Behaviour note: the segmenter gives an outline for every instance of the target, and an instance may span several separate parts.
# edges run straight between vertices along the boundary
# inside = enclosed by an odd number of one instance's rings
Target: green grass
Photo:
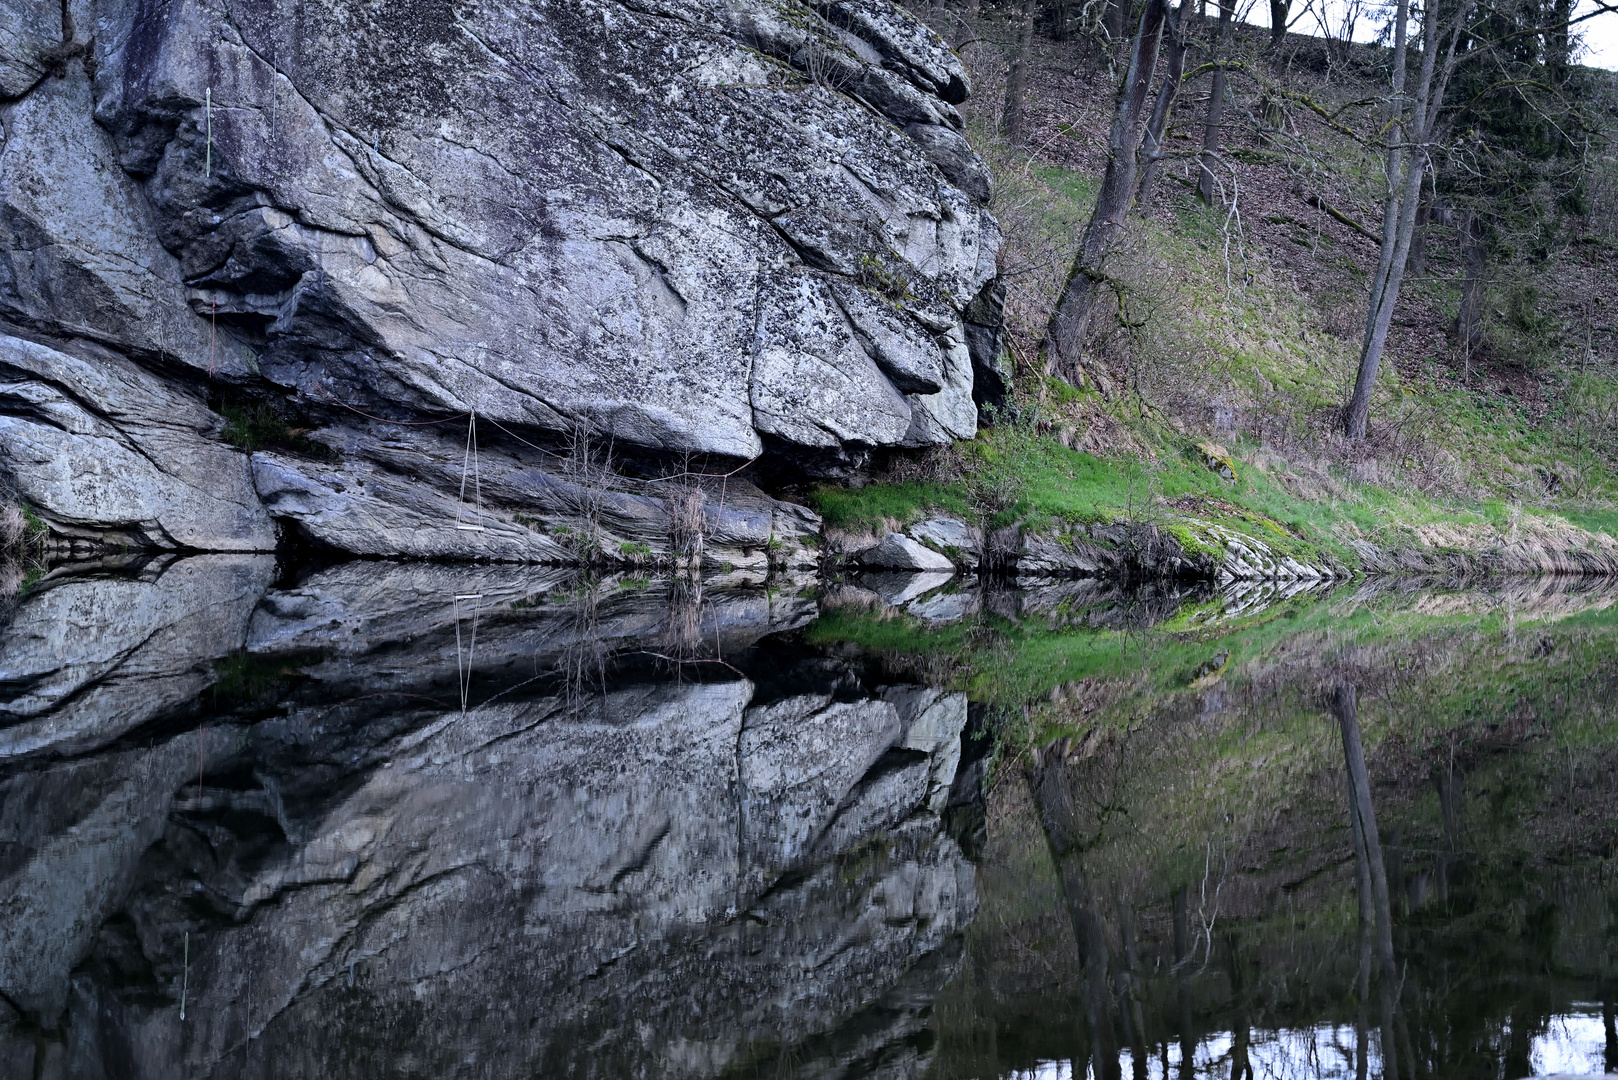
[[[1439,359],[1407,376],[1408,364],[1386,364],[1373,398],[1372,420],[1382,431],[1399,433],[1379,449],[1370,483],[1333,468],[1328,495],[1253,468],[1257,443],[1224,438],[1238,462],[1238,482],[1218,480],[1184,454],[1202,436],[1175,417],[1175,409],[1220,398],[1238,415],[1263,413],[1268,428],[1307,443],[1317,439],[1321,418],[1342,405],[1357,363],[1356,343],[1325,331],[1324,315],[1290,277],[1273,273],[1264,248],[1252,236],[1226,236],[1227,214],[1201,205],[1187,191],[1173,191],[1170,215],[1132,219],[1132,239],[1108,263],[1130,319],[1137,324],[1123,335],[1136,375],[1108,399],[1026,372],[1017,390],[1024,423],[996,426],[957,453],[957,470],[940,472],[934,484],[881,485],[844,496],[816,496],[827,522],[843,529],[907,520],[944,494],[995,526],[1018,522],[1037,528],[1092,521],[1145,520],[1180,534],[1183,516],[1160,509],[1161,500],[1196,497],[1237,508],[1195,513],[1274,544],[1284,555],[1319,553],[1352,567],[1358,558],[1346,542],[1366,538],[1383,547],[1420,546],[1414,530],[1448,524],[1485,542],[1484,530],[1507,529],[1526,515],[1559,514],[1580,527],[1618,536],[1618,379],[1553,371],[1542,347],[1557,329],[1538,310],[1539,296],[1527,285],[1500,300],[1509,329],[1540,344],[1517,343],[1511,351],[1535,356],[1551,409],[1541,420],[1528,404],[1481,379],[1462,387]],[[1053,243],[1063,245],[1088,218],[1098,178],[1029,160],[990,131],[974,128],[975,143],[997,171],[996,206],[1006,221],[1008,266],[1031,263]],[[1027,348],[1060,288],[1059,276],[1026,270],[1006,314]],[[1053,435],[1059,428],[1082,434],[1098,416],[1130,436],[1102,458],[1067,451]],[[1340,147],[1333,169],[1374,181],[1374,162],[1352,146]],[[1363,272],[1341,272],[1344,291],[1364,289]],[[1206,423],[1206,417],[1189,411],[1184,420]]]
[[[855,529],[872,527],[887,519],[903,525],[920,518],[930,511],[940,511],[958,515],[970,515],[972,510],[968,493],[959,485],[911,481],[895,484],[873,484],[857,489],[821,485],[808,494],[809,505],[821,515],[828,528]]]

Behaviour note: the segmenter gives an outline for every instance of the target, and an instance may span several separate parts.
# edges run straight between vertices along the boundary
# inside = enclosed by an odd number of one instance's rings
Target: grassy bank
[[[1249,533],[1286,553],[1317,554],[1352,569],[1362,563],[1362,540],[1385,550],[1480,552],[1530,535],[1548,544],[1589,542],[1578,530],[1618,537],[1618,362],[1609,312],[1618,307],[1618,163],[1608,155],[1591,165],[1588,206],[1538,256],[1492,254],[1487,342],[1463,358],[1447,334],[1459,300],[1462,266],[1454,228],[1428,230],[1426,268],[1410,278],[1373,404],[1370,438],[1349,444],[1336,433],[1336,416],[1352,385],[1375,245],[1307,201],[1314,192],[1365,217],[1378,205],[1377,168],[1367,149],[1300,112],[1288,150],[1250,120],[1262,112],[1255,87],[1237,87],[1242,116],[1227,133],[1235,202],[1205,208],[1191,192],[1192,157],[1178,154],[1107,268],[1116,294],[1087,352],[1098,382],[1081,389],[1044,377],[1036,353],[1095,194],[1114,80],[1082,42],[1036,41],[1030,70],[1027,145],[1010,147],[995,132],[1008,34],[991,22],[967,54],[978,96],[966,106],[971,139],[996,174],[992,208],[1006,233],[1000,264],[1007,287],[1007,364],[1016,370],[1014,401],[976,440],[926,457],[891,460],[860,490],[828,486],[804,493],[832,529],[872,533],[935,511],[1040,530],[1060,523],[1145,522],[1188,538],[1180,527],[1204,521]],[[1301,67],[1284,75],[1321,102],[1348,103],[1371,94],[1375,77],[1345,67],[1319,86]],[[1184,97],[1173,138],[1189,143],[1199,107]],[[1234,477],[1211,470],[1204,445],[1227,457]],[[1280,63],[1254,46],[1253,63]]]
[[[932,514],[953,515],[995,530],[1012,524],[1043,533],[1069,525],[1124,523],[1153,525],[1171,534],[1193,554],[1205,546],[1208,523],[1259,538],[1280,554],[1361,570],[1364,541],[1386,551],[1412,550],[1434,553],[1485,551],[1539,532],[1551,543],[1589,544],[1599,535],[1618,537],[1618,506],[1602,498],[1525,501],[1508,489],[1467,493],[1353,479],[1350,468],[1290,460],[1275,448],[1251,436],[1216,444],[1142,419],[1127,428],[1115,418],[1115,406],[1091,393],[1081,406],[1032,405],[1018,421],[982,431],[976,440],[901,467],[859,488],[823,484],[806,495],[830,529],[857,534],[895,529]],[[1130,433],[1130,449],[1091,452],[1066,446],[1072,424],[1111,422]]]

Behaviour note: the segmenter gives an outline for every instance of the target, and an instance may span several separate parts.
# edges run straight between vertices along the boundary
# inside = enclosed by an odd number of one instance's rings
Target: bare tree
[[[1349,815],[1359,873],[1362,928],[1368,907],[1374,912],[1380,991],[1384,1077],[1388,1080],[1398,1080],[1397,1043],[1395,1028],[1399,975],[1393,948],[1390,895],[1377,822],[1371,796],[1357,711],[1357,687],[1346,683],[1334,687],[1326,702],[1340,726],[1349,784]]]
[[[1116,42],[1121,40],[1125,34],[1129,15],[1130,0],[1108,0],[1103,20],[1103,27],[1109,40]]]
[[[1216,183],[1216,178],[1213,169],[1218,157],[1224,104],[1227,91],[1227,77],[1223,62],[1228,45],[1230,27],[1235,7],[1235,0],[1220,0],[1218,29],[1214,40],[1214,69],[1204,129],[1203,150],[1199,168],[1198,195],[1206,205],[1212,205]]]
[[[956,41],[955,47],[958,52],[977,41],[981,14],[981,0],[967,0],[960,30],[960,34]]]
[[[1043,345],[1046,370],[1082,383],[1085,369],[1080,356],[1096,303],[1105,282],[1104,261],[1120,236],[1135,195],[1139,150],[1143,134],[1140,114],[1147,97],[1168,12],[1167,0],[1147,0],[1134,40],[1130,63],[1119,89],[1115,113],[1109,135],[1107,164],[1098,197],[1061,297],[1048,324]],[[1108,385],[1097,379],[1103,390]]]
[[[1165,26],[1167,45],[1165,50],[1166,72],[1148,122],[1144,138],[1144,167],[1138,199],[1141,212],[1146,211],[1165,153],[1164,144],[1167,127],[1183,78],[1189,23],[1194,13],[1194,0],[1181,0],[1178,10]]]
[[[1270,45],[1272,49],[1279,47],[1283,41],[1288,30],[1291,0],[1269,0],[1269,5],[1271,24]]]
[[[1036,5],[1035,0],[1024,0],[1008,68],[1007,84],[1001,128],[1006,140],[1016,145],[1021,141],[1023,124],[1023,102],[1026,85],[1027,55],[1031,46]]]
[[[1441,26],[1444,8],[1439,2],[1428,3],[1422,13],[1421,64],[1412,100],[1406,96],[1407,38],[1410,0],[1398,0],[1395,17],[1392,88],[1387,110],[1384,168],[1385,191],[1383,228],[1377,269],[1370,285],[1368,311],[1355,389],[1344,415],[1344,431],[1351,440],[1365,438],[1371,398],[1403,278],[1415,226],[1436,118],[1442,106],[1445,89],[1456,62],[1456,47],[1466,9],[1465,4],[1455,4],[1448,25]],[[1444,42],[1444,60],[1439,64],[1441,38]]]

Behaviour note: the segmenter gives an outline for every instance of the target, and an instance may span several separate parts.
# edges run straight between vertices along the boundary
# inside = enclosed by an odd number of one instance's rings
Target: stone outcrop
[[[1013,525],[993,533],[987,541],[986,563],[1025,583],[1049,579],[1101,577],[1128,582],[1185,578],[1228,582],[1248,580],[1316,582],[1348,577],[1349,571],[1318,556],[1302,559],[1276,552],[1265,541],[1212,522],[1188,519],[1167,528],[1122,522],[1063,525],[1040,532]]]
[[[177,0],[157,14],[134,0],[2,1],[0,17],[0,315],[9,357],[66,356],[46,370],[7,358],[0,467],[55,529],[96,532],[154,547],[246,549],[273,546],[266,513],[304,536],[354,552],[538,560],[579,557],[556,515],[532,512],[584,437],[650,476],[677,459],[736,463],[766,455],[819,468],[855,461],[870,447],[935,445],[976,431],[978,403],[1003,392],[998,371],[997,226],[985,210],[990,177],[959,131],[967,74],[940,39],[888,1],[584,0],[458,5],[416,0],[305,5]],[[437,527],[460,509],[467,414],[498,461],[482,505],[504,521],[479,531]],[[122,491],[63,484],[42,461],[105,446],[141,480]],[[234,404],[281,415],[248,467],[205,410]],[[195,442],[195,467],[222,478],[215,502],[241,502],[238,514],[199,502],[173,461]],[[654,500],[624,512],[658,519],[655,528],[606,540],[633,546],[672,532],[670,511]],[[637,487],[602,469],[594,486],[632,498]],[[249,480],[263,507],[239,499]]]
[[[1416,528],[1408,546],[1380,546],[1367,540],[1349,540],[1364,572],[1371,575],[1434,577],[1444,579],[1468,579],[1498,574],[1553,577],[1618,576],[1618,538],[1582,529],[1558,517],[1527,517],[1509,527],[1427,525]]]
[[[954,570],[954,565],[947,556],[933,550],[904,535],[890,534],[874,547],[859,554],[859,561],[866,566],[889,570],[934,572]]]
[[[906,531],[911,538],[942,552],[966,569],[976,569],[981,559],[982,537],[980,529],[953,518],[943,517],[930,517],[909,526]]]
[[[37,626],[67,603],[83,638],[145,642],[138,667],[163,672],[178,694],[156,704],[139,739],[83,738],[66,757],[44,747],[0,763],[0,1062],[19,1075],[273,1077],[435,1075],[718,1076],[793,1066],[806,1075],[921,1075],[927,1065],[927,1005],[953,972],[975,904],[975,875],[941,816],[959,799],[965,696],[914,685],[866,686],[848,664],[753,642],[813,616],[812,601],[711,586],[688,607],[701,619],[691,640],[679,641],[681,587],[580,589],[578,581],[545,568],[352,562],[272,587],[260,578],[226,630],[200,624],[190,638],[169,633],[176,612],[123,598],[110,578],[53,578],[24,600],[14,626]],[[86,655],[6,704],[117,735],[92,695],[131,673]],[[161,577],[191,597],[198,584],[171,580],[191,567],[236,582],[252,556],[209,556],[168,562]],[[26,633],[5,642],[8,689],[62,645]],[[660,659],[684,655],[680,678]]]
[[[110,544],[223,551],[271,550],[277,535],[256,491],[246,458],[217,439],[223,422],[194,394],[154,376],[110,349],[80,340],[55,348],[19,337],[0,337],[0,465],[13,477],[21,499],[45,511],[59,535],[93,537]]]

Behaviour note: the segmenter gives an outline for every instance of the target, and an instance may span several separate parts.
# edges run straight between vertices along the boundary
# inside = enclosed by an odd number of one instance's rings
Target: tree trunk
[[[1129,67],[1118,94],[1117,106],[1109,136],[1108,161],[1096,203],[1061,298],[1047,327],[1044,343],[1046,372],[1054,372],[1079,384],[1083,383],[1082,349],[1099,292],[1104,282],[1103,263],[1122,231],[1135,191],[1141,131],[1140,114],[1147,96],[1167,13],[1167,0],[1148,0],[1137,30]],[[1098,387],[1105,392],[1110,386],[1098,379]]]
[[[1015,145],[1020,143],[1023,133],[1023,101],[1026,83],[1026,60],[1031,44],[1036,4],[1034,0],[1024,0],[1023,7],[1008,68],[1007,85],[1002,122],[1002,131],[1007,141]]]
[[[1227,76],[1222,64],[1227,46],[1230,25],[1234,10],[1234,0],[1220,0],[1219,25],[1215,38],[1215,56],[1220,65],[1214,69],[1203,138],[1203,151],[1200,162],[1197,194],[1206,205],[1213,205],[1217,178],[1215,170],[1220,143],[1222,115],[1227,89]]]
[[[1125,34],[1129,15],[1130,0],[1108,0],[1103,19],[1103,27],[1110,41],[1115,43],[1121,41]]]
[[[1181,0],[1178,10],[1164,27],[1168,43],[1165,51],[1166,71],[1144,135],[1144,166],[1137,203],[1141,213],[1145,214],[1164,156],[1165,134],[1181,84],[1187,47],[1186,38],[1194,8],[1194,0]]]
[[[1403,134],[1402,128],[1404,87],[1408,54],[1407,35],[1409,12],[1409,0],[1398,0],[1394,30],[1395,34],[1391,91],[1387,111],[1384,175],[1385,186],[1383,222],[1378,267],[1372,280],[1365,335],[1368,342],[1376,321],[1382,288],[1387,278],[1396,240],[1399,179]]]
[[[1417,209],[1417,220],[1408,262],[1408,274],[1418,278],[1424,276],[1426,272],[1425,264],[1428,226],[1431,219],[1431,197],[1424,196],[1419,203]]]
[[[956,48],[959,50],[976,41],[978,37],[979,25],[981,14],[981,0],[967,0],[961,33],[957,40]]]
[[[1553,26],[1545,33],[1545,46],[1546,64],[1550,71],[1554,85],[1559,86],[1565,84],[1568,68],[1571,61],[1571,38],[1568,22],[1572,18],[1574,5],[1573,0],[1553,0],[1551,5]]]
[[[1468,211],[1463,217],[1460,229],[1465,276],[1463,280],[1460,305],[1452,331],[1458,348],[1463,355],[1465,375],[1469,378],[1472,355],[1483,342],[1483,297],[1486,263],[1486,229],[1482,218],[1474,212]]]
[[[1282,44],[1286,35],[1290,10],[1291,0],[1269,0],[1270,15],[1272,24],[1270,36],[1270,45],[1272,49],[1277,48]]]
[[[1370,791],[1357,715],[1357,688],[1349,683],[1335,688],[1330,700],[1330,707],[1341,728],[1347,770],[1351,783],[1350,813],[1358,820],[1359,837],[1363,844],[1369,871],[1370,897],[1375,914],[1381,1009],[1382,1044],[1385,1080],[1399,1080],[1395,1015],[1398,973],[1393,947],[1389,890],[1376,819]]]
[[[1354,392],[1345,413],[1344,432],[1351,439],[1365,438],[1371,397],[1402,282],[1420,200],[1432,121],[1439,111],[1462,15],[1457,14],[1451,38],[1444,79],[1434,86],[1438,47],[1438,17],[1436,5],[1429,5],[1424,13],[1422,65],[1408,125],[1401,124],[1406,57],[1406,25],[1410,0],[1399,0],[1395,31],[1393,115],[1388,126],[1386,180],[1388,185],[1378,271],[1370,286],[1367,324]],[[1413,147],[1408,155],[1400,155],[1406,134]],[[1403,181],[1401,193],[1398,174],[1403,159]]]

